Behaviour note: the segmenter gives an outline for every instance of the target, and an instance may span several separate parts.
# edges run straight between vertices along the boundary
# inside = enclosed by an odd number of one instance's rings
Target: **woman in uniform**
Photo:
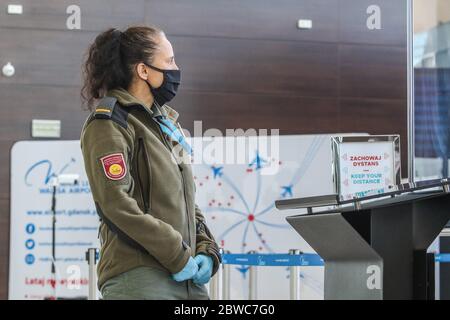
[[[217,243],[206,225],[204,217],[195,202],[195,187],[190,164],[191,149],[185,139],[178,121],[178,113],[166,104],[176,95],[181,78],[179,69],[175,61],[172,45],[160,29],[152,27],[138,26],[123,31],[111,29],[98,35],[88,51],[83,69],[84,77],[82,97],[92,112],[84,124],[81,135],[81,146],[87,174],[96,208],[101,220],[100,229],[101,252],[98,267],[98,286],[104,299],[208,299],[205,285],[217,270],[221,261]]]

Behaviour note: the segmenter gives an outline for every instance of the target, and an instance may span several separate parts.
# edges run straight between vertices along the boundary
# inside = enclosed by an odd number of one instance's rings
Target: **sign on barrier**
[[[295,255],[287,254],[222,254],[222,263],[232,265],[259,266],[324,266],[324,261],[319,255],[310,253]],[[438,263],[450,263],[450,254],[435,254],[435,261]]]
[[[450,254],[436,254],[435,257],[435,261],[439,263],[450,263]]]
[[[308,253],[306,254],[293,255],[289,254],[222,254],[222,260],[224,264],[240,265],[255,266],[323,266],[324,264],[323,259],[319,255],[315,254]]]

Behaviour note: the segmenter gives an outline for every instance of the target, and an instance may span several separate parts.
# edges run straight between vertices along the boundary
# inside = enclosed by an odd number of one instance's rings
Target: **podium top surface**
[[[366,196],[349,200],[341,200],[337,194],[321,196],[292,199],[283,200],[279,200],[274,203],[279,210],[284,210],[308,208],[310,214],[321,214],[356,211],[354,209],[362,210],[372,209],[378,207],[393,205],[415,201],[422,199],[442,196],[449,193],[449,187],[450,181],[446,179],[442,180],[433,180],[397,185],[390,188],[388,192],[380,193],[377,189],[371,193],[369,192]],[[312,213],[312,208],[319,207],[336,207],[331,209],[323,208],[324,210]]]
[[[396,205],[410,202],[414,201],[421,200],[438,197],[444,195],[449,194],[442,191],[430,191],[426,192],[420,192],[402,195],[397,197],[391,197],[377,200],[361,204],[360,208],[357,210],[367,210],[384,207],[392,205]],[[324,214],[342,212],[340,213],[355,211],[355,206],[347,206],[344,207],[317,212],[316,214]]]

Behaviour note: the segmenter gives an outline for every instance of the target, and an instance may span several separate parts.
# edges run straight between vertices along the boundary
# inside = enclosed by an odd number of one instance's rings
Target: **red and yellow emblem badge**
[[[101,158],[100,160],[102,164],[104,172],[107,177],[112,180],[119,180],[123,178],[126,174],[126,166],[124,157],[122,153],[115,153]]]

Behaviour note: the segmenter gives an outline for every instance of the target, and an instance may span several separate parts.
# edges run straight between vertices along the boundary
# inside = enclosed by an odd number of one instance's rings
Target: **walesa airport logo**
[[[76,158],[71,158],[61,165],[54,165],[52,161],[48,159],[39,160],[31,165],[26,171],[24,178],[24,182],[27,187],[34,187],[38,188],[40,194],[52,193],[52,179],[57,177],[62,174],[69,173],[76,162]],[[90,193],[90,188],[87,180],[81,180],[79,184],[74,186],[64,186],[58,187],[57,193],[66,193],[75,194]]]

